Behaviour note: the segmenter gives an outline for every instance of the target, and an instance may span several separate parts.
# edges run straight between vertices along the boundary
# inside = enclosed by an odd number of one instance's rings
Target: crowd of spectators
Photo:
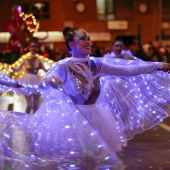
[[[146,61],[153,61],[166,62],[170,63],[170,45],[166,45],[164,46],[160,45],[154,41],[152,42],[150,42],[140,45],[138,39],[136,38],[134,38],[132,42],[128,44],[125,43],[124,49],[126,50],[130,50],[131,53],[138,58],[143,60]],[[42,44],[39,49],[39,51],[38,53],[45,57],[57,62],[58,61],[66,57],[72,56],[71,55],[67,50],[63,51],[52,49],[46,44]],[[98,46],[97,42],[93,42],[92,45],[92,49],[91,56],[97,57],[101,57],[105,54],[111,52],[111,45],[109,46],[102,46],[101,43]],[[11,64],[15,61],[11,61],[11,57],[12,53],[7,50],[3,50],[2,46],[0,44],[0,62],[9,63],[7,64]]]
[[[53,49],[47,44],[39,44],[39,49],[37,53],[45,57],[46,58],[50,59],[57,62],[58,61],[66,57],[70,56],[69,52],[66,50],[62,51],[64,50]],[[6,49],[4,50],[2,45],[0,45],[0,62],[10,64],[14,63],[17,59],[15,60],[13,60],[13,52],[9,50]],[[22,48],[21,51],[19,55],[20,55],[20,57],[24,54],[30,51],[25,51],[23,52]]]

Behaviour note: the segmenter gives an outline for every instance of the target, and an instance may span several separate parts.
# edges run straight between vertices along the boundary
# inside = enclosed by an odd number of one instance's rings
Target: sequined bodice
[[[70,61],[67,67],[67,72],[68,72],[67,76],[66,81],[64,84],[64,88],[66,92],[71,98],[75,104],[82,105],[94,104],[96,101],[100,93],[100,89],[99,74],[96,64],[91,60],[88,67],[86,64],[78,62],[79,63]]]

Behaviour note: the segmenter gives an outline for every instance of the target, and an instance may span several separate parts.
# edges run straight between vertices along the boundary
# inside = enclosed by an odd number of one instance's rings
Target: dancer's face
[[[91,53],[91,49],[92,43],[91,43],[89,34],[84,30],[82,29],[78,29],[76,32],[76,34],[74,38],[73,42],[70,43],[72,50],[75,56],[73,57],[80,57],[89,55]]]
[[[123,49],[123,45],[124,46],[122,41],[117,41],[112,45],[112,49],[113,51],[116,55],[120,55]]]
[[[30,52],[33,54],[35,54],[37,52],[38,48],[38,47],[37,43],[33,42],[32,42],[29,47]]]

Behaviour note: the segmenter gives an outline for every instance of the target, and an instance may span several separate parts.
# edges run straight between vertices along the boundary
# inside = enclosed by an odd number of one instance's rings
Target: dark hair
[[[38,44],[38,38],[34,37],[30,37],[28,41],[27,42],[28,47],[30,45],[32,44],[30,43],[34,43]]]
[[[115,42],[120,41],[124,44],[123,38],[120,36],[116,36],[112,43],[113,46]]]
[[[75,35],[76,33],[74,32],[80,28],[74,27],[76,28],[65,27],[63,30],[63,34],[65,41],[65,43],[69,51],[71,51],[71,49],[69,45],[69,42],[72,42]]]

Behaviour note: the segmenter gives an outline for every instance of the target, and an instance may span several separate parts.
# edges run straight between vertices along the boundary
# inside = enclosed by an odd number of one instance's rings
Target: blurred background
[[[151,44],[164,56],[165,51],[169,50],[170,28],[170,1],[164,0],[23,0],[1,0],[0,5],[0,44],[1,62],[3,61],[8,63],[12,62],[6,59],[11,57],[11,49],[9,49],[9,39],[11,35],[15,33],[16,38],[23,48],[26,40],[23,40],[29,35],[23,30],[27,29],[34,36],[39,38],[40,49],[39,52],[45,57],[47,57],[57,61],[69,55],[63,41],[62,31],[65,26],[76,27],[81,27],[85,29],[90,33],[93,44],[92,53],[93,56],[102,56],[110,50],[110,47],[114,37],[118,35],[124,37],[125,46],[131,50],[132,54],[137,55],[137,51],[141,46],[146,52]],[[15,9],[19,7],[20,13],[24,12],[23,16],[18,17]],[[34,19],[29,20],[33,15],[37,21],[34,24],[34,28],[28,25],[33,25]],[[11,21],[15,23],[15,29],[11,30]],[[18,51],[20,56],[23,52],[23,49]],[[21,23],[21,22],[25,22],[25,29]],[[20,21],[21,17],[23,21]],[[4,54],[6,58],[4,60]],[[169,55],[167,60],[169,61]]]
[[[116,36],[121,36],[124,42],[125,50],[129,50],[134,56],[146,61],[157,61],[170,62],[170,0],[0,0],[0,72],[4,73],[8,73],[8,67],[28,52],[27,47],[28,42],[35,36],[38,41],[38,53],[43,57],[54,61],[54,63],[70,55],[65,46],[62,31],[65,26],[74,27],[81,27],[89,32],[93,46],[91,56],[101,57],[105,54],[111,52],[111,46],[113,41]],[[138,136],[128,143],[128,147],[124,148],[122,156],[124,161],[128,165],[127,170],[145,170],[149,169],[156,170],[170,170],[170,164],[169,158],[170,154],[170,126],[170,119],[166,119],[161,125],[151,129],[143,134]],[[25,113],[27,105],[26,100],[24,95],[20,95],[6,91],[0,94],[0,110],[11,110]],[[39,106],[44,99],[40,98]]]

